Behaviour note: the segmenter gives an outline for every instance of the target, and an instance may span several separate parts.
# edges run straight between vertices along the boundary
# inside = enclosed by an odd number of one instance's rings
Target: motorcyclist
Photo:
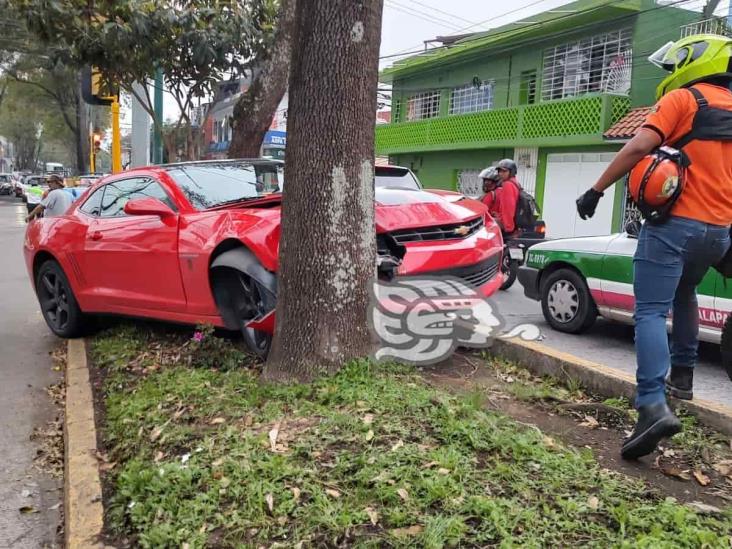
[[[496,169],[500,179],[498,195],[498,206],[495,218],[501,228],[505,238],[509,238],[515,235],[517,228],[515,222],[516,212],[520,191],[520,186],[516,178],[517,170],[517,164],[511,159],[503,159],[497,164]]]
[[[479,176],[482,182],[483,197],[482,195],[481,200],[486,206],[489,212],[493,217],[498,205],[498,198],[497,193],[499,186],[500,177],[495,167],[488,167],[480,172]]]
[[[642,224],[634,260],[635,330],[637,361],[637,397],[638,421],[633,433],[623,445],[622,457],[633,459],[653,452],[660,441],[679,432],[682,425],[667,405],[664,389],[679,398],[691,398],[693,375],[698,345],[698,309],[696,289],[709,267],[721,260],[730,246],[729,227],[732,220],[732,133],[729,122],[732,115],[732,74],[729,67],[732,60],[732,38],[712,35],[695,35],[665,45],[648,59],[671,73],[657,88],[657,103],[638,132],[622,149],[594,185],[577,200],[577,210],[582,220],[592,216],[603,192],[661,144],[682,149],[690,163],[683,173],[685,183],[667,218]],[[670,351],[666,331],[666,319],[673,308],[673,325]]]

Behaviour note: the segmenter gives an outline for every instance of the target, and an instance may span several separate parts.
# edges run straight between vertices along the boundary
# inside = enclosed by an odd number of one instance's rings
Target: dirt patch
[[[685,452],[662,445],[657,452],[636,461],[623,460],[619,454],[623,440],[632,428],[632,421],[625,411],[597,402],[567,402],[563,399],[546,398],[542,400],[526,401],[513,396],[509,386],[518,381],[502,373],[478,356],[456,353],[450,360],[421,369],[423,376],[431,385],[462,393],[479,392],[486,408],[506,415],[521,423],[537,427],[548,437],[552,437],[572,447],[589,449],[602,468],[643,480],[649,491],[684,502],[699,501],[721,507],[729,505],[732,500],[732,481],[723,461],[717,472],[711,464],[704,468],[692,467]],[[697,480],[695,473],[702,475]]]

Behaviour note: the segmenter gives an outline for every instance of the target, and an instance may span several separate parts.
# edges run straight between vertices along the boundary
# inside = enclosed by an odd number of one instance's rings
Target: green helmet
[[[669,42],[648,58],[651,63],[670,72],[669,76],[663,80],[656,90],[656,98],[660,99],[663,95],[675,89],[686,87],[714,76],[732,76],[732,67],[730,66],[732,58],[732,39],[720,35],[706,34],[690,35],[675,42]]]

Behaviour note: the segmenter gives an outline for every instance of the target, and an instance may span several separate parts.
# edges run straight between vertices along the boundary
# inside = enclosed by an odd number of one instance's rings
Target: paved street
[[[565,334],[553,330],[545,321],[541,311],[541,304],[524,297],[522,286],[517,281],[508,292],[500,292],[493,298],[508,326],[529,322],[539,326],[545,338],[542,343],[553,348],[633,374],[635,373],[635,357],[633,328],[599,318],[595,324],[587,333],[580,335]],[[695,376],[695,394],[702,398],[732,406],[732,384],[720,364],[718,346],[702,343],[700,350],[700,359]]]
[[[22,257],[25,205],[18,199],[2,196],[0,200],[0,248],[2,255],[0,270],[0,307],[4,313],[0,319],[0,369],[2,376],[0,393],[0,548],[29,548],[53,547],[60,513],[52,508],[62,500],[62,484],[37,470],[32,463],[38,447],[30,438],[34,428],[54,418],[55,410],[44,388],[59,381],[61,375],[53,371],[49,351],[60,342],[50,334],[42,318],[27,277]],[[18,510],[23,507],[30,507],[40,512],[23,514]]]

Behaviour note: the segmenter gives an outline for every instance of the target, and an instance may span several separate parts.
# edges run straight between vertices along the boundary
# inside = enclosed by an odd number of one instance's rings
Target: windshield
[[[660,68],[668,71],[673,70],[673,64],[669,64],[666,58],[667,54],[673,46],[675,42],[668,42],[653,53],[648,57],[649,62],[656,66]]]
[[[375,171],[375,186],[385,188],[395,188],[415,190],[420,190],[421,187],[418,181],[411,171],[405,168],[395,167],[377,167]]]
[[[271,163],[254,164],[243,163],[228,163],[194,164],[171,167],[166,171],[174,179],[193,207],[200,210],[256,198],[277,192],[281,192],[284,181],[283,174],[283,165]]]

